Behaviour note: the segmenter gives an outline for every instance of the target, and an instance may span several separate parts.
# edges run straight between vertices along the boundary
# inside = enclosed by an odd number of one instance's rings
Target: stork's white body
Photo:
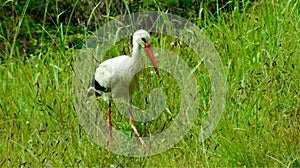
[[[93,86],[89,90],[89,94],[91,90],[95,91],[95,89],[97,94],[102,96],[104,100],[108,101],[108,117],[107,121],[109,130],[110,139],[109,144],[113,143],[112,142],[112,134],[111,111],[111,104],[112,98],[125,97],[130,97],[130,105],[132,106],[131,96],[133,92],[138,86],[138,78],[137,74],[141,69],[143,63],[143,59],[141,54],[141,50],[143,47],[152,64],[158,76],[159,76],[159,72],[150,45],[150,36],[148,32],[144,30],[139,30],[134,33],[133,38],[133,49],[132,56],[125,56],[125,55],[117,57],[107,60],[100,64],[96,70],[93,81]],[[130,117],[130,123],[132,128],[136,134],[142,144],[144,145],[144,142],[140,136],[133,122],[134,122],[131,110],[131,107],[129,111]]]
[[[138,54],[141,54],[138,52],[134,54],[132,55],[134,56],[125,56],[125,55],[113,58],[106,61],[100,64],[95,73],[95,80],[102,86],[106,88],[110,88],[110,91],[101,93],[104,100],[109,101],[110,98],[127,97],[130,95],[130,90],[132,89],[134,90],[138,84],[138,80],[136,80],[135,76],[141,68],[142,66],[142,57]],[[129,88],[131,87],[129,86],[133,87],[135,88]],[[131,83],[132,85],[129,84]]]

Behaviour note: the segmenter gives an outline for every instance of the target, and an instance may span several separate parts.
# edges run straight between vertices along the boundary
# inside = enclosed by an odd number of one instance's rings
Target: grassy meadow
[[[150,1],[101,1],[97,3],[81,1],[48,0],[44,3],[37,1],[1,1],[0,12],[0,133],[0,167],[44,167],[48,166],[57,167],[215,167],[300,167],[300,34],[300,2],[291,0],[223,2],[190,0],[186,3],[168,0],[164,2]],[[72,85],[76,56],[86,40],[102,25],[128,12],[143,12],[148,10],[166,12],[179,15],[189,20],[201,28],[214,44],[220,55],[227,81],[226,107],[218,125],[211,136],[203,144],[199,138],[203,118],[210,105],[211,85],[204,63],[199,64],[199,57],[188,47],[169,37],[157,35],[152,35],[152,46],[167,48],[180,56],[194,71],[199,87],[200,102],[199,114],[193,126],[180,142],[166,151],[156,155],[144,157],[128,157],[113,153],[91,141],[80,125],[74,103]],[[151,70],[147,69],[142,74],[140,83],[142,92],[135,92],[134,105],[147,109],[147,96],[152,89],[161,86],[168,99],[166,106],[168,110],[163,112],[159,118],[146,124],[136,123],[142,135],[147,136],[157,133],[172,124],[172,119],[177,115],[179,99],[178,86],[172,77],[162,71],[163,80],[159,83],[154,81],[158,78],[151,76]],[[110,50],[102,59],[107,59],[117,55],[130,54],[131,48],[131,39],[125,39]],[[133,137],[128,120],[116,112],[112,114],[113,126]],[[99,107],[106,113],[106,104],[100,100]],[[153,86],[148,85],[149,81],[153,81]],[[112,110],[117,111],[114,105]]]

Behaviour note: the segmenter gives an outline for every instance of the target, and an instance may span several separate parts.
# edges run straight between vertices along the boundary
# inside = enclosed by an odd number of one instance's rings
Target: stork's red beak
[[[152,64],[155,70],[158,77],[160,77],[160,76],[156,62],[153,54],[152,49],[150,45],[146,45],[144,48],[144,49]]]

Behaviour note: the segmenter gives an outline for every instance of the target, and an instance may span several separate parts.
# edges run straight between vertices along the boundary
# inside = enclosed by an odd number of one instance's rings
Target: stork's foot
[[[132,99],[130,96],[130,107],[129,111],[130,117],[130,123],[131,127],[134,131],[136,135],[140,141],[143,146],[145,145],[145,144],[137,129],[134,124],[134,119],[132,113]]]
[[[145,145],[145,144],[142,138],[137,130],[137,128],[135,126],[132,121],[130,123],[131,127],[134,131],[136,135],[140,141],[143,146]]]

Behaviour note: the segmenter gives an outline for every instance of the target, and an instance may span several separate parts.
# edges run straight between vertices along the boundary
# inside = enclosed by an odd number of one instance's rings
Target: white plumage
[[[133,92],[138,86],[138,78],[137,74],[141,69],[143,61],[142,54],[141,56],[142,49],[144,49],[152,64],[158,76],[159,76],[159,72],[150,45],[150,36],[148,32],[144,30],[139,30],[134,33],[133,38],[133,49],[132,56],[120,56],[107,60],[100,64],[96,70],[93,81],[93,85],[89,89],[89,95],[95,91],[97,96],[101,95],[109,104],[108,109],[108,125],[110,137],[110,145],[112,142],[112,137],[110,116],[111,110],[110,111],[112,98],[125,97],[129,97],[131,101],[131,96]],[[133,119],[132,114],[130,109],[130,123],[132,128],[140,140],[143,145],[144,143],[133,123]]]

